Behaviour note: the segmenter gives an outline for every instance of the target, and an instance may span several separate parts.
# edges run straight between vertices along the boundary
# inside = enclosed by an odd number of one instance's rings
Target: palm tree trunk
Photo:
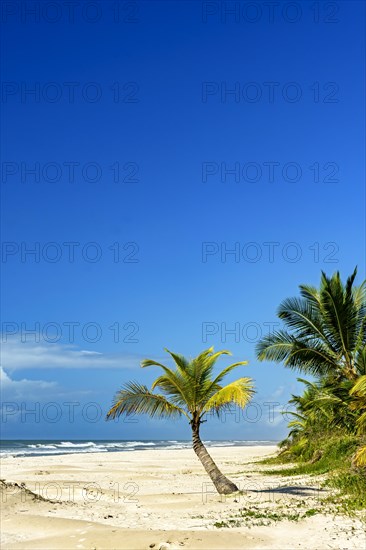
[[[221,472],[209,454],[206,448],[202,442],[199,435],[199,428],[200,420],[191,422],[193,446],[195,452],[213,483],[219,494],[229,494],[239,490],[238,487],[225,476]]]

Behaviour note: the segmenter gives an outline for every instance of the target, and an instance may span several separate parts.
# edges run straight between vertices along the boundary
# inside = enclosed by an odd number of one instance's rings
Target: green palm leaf
[[[244,377],[246,378],[241,378],[221,388],[212,395],[205,404],[203,408],[203,412],[207,412],[211,410],[219,411],[221,409],[231,404],[235,404],[242,408],[246,406],[250,400],[254,392],[253,385],[251,379]]]
[[[365,399],[365,407],[366,405],[366,375],[364,375],[359,377],[355,383],[350,391],[350,395],[357,395]]]
[[[138,414],[147,414],[151,417],[168,418],[178,417],[186,414],[184,410],[170,402],[164,396],[151,393],[147,387],[137,382],[130,382],[125,384],[123,388],[118,391],[114,399],[113,405],[107,414],[107,419],[113,419],[123,414],[127,416]]]
[[[321,322],[321,316],[319,310],[316,308],[308,301],[296,298],[289,298],[282,302],[278,311],[278,317],[286,322],[287,327],[291,328],[295,332],[297,337],[311,338],[312,340],[314,337],[326,339]]]
[[[191,391],[191,387],[188,383],[187,374],[179,368],[175,372],[166,366],[153,360],[147,360],[149,359],[141,361],[141,367],[156,366],[160,367],[165,373],[165,377],[160,377],[158,381],[160,382],[156,381],[155,385],[159,386],[166,379],[165,386],[167,386],[169,380],[169,389],[168,393],[175,399],[178,404],[189,402],[191,399],[190,395]],[[154,384],[152,390],[155,387]]]

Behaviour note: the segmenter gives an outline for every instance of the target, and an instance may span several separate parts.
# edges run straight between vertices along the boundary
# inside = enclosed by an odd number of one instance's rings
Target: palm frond
[[[176,376],[172,377],[167,375],[161,375],[154,381],[151,387],[152,391],[158,388],[167,396],[169,396],[170,401],[175,404],[179,406],[183,406],[187,405],[189,409],[189,401],[185,394],[185,390],[181,381],[177,380]]]
[[[366,411],[360,415],[356,421],[357,432],[359,435],[366,434]]]
[[[106,420],[113,419],[122,415],[129,416],[135,414],[146,414],[151,417],[166,418],[176,418],[182,415],[188,416],[185,411],[171,402],[164,396],[150,392],[147,387],[137,382],[127,382],[116,394],[113,401],[113,405],[107,414]]]
[[[302,340],[298,340],[292,335],[285,331],[277,331],[274,333],[266,336],[257,344],[257,352],[259,360],[265,360],[279,362],[284,362],[285,366],[316,375],[323,375],[334,370],[336,363],[336,358],[324,344],[320,341],[309,344]]]
[[[363,375],[358,378],[350,391],[350,395],[357,395],[361,397],[365,398],[365,406],[366,404],[366,375]]]
[[[301,284],[299,287],[301,296],[307,301],[311,303],[313,307],[317,310],[320,310],[320,297],[319,290],[315,287],[308,285]]]
[[[278,312],[278,317],[284,321],[287,327],[292,329],[297,338],[315,338],[326,339],[321,322],[321,315],[319,309],[314,307],[312,303],[303,299],[293,298],[288,298],[281,303]]]
[[[231,355],[231,352],[227,350],[222,350],[215,353],[214,352],[212,347],[203,352],[191,361],[192,376],[197,380],[202,381],[208,379],[211,375],[213,371],[214,366],[219,357],[223,355]]]
[[[242,361],[230,365],[222,370],[214,379],[213,381],[206,385],[205,390],[205,394],[202,400],[204,402],[208,400],[213,394],[221,388],[220,384],[227,374],[228,374],[239,366],[243,366],[248,364],[248,361]],[[198,404],[202,403],[200,400]]]
[[[190,363],[189,360],[182,355],[181,354],[177,354],[173,352],[166,348],[164,348],[165,351],[170,354],[174,361],[177,367],[182,374],[187,372],[189,368]]]
[[[362,308],[365,304],[366,298],[366,281],[363,281],[359,286],[353,287],[353,297],[355,304],[356,308],[358,309]]]
[[[297,428],[304,429],[305,427],[305,421],[303,420],[302,420],[297,419],[293,420],[288,423],[288,427],[291,428]]]
[[[192,398],[191,385],[188,383],[187,374],[186,372],[179,370],[174,371],[168,367],[160,363],[150,359],[146,359],[141,362],[141,367],[156,366],[160,367],[165,373],[165,376],[170,382],[170,390],[176,401],[179,404],[184,402],[188,404],[192,403]],[[164,381],[164,377],[160,377],[159,379]],[[154,385],[152,389],[154,389]]]
[[[293,345],[296,341],[294,336],[283,330],[275,331],[271,334],[265,336],[257,343],[256,350],[258,358],[261,362],[265,360],[270,361],[280,362],[286,359],[292,351]]]
[[[213,384],[220,384],[221,382],[228,373],[240,366],[243,366],[248,365],[248,361],[241,361],[232,364],[222,370],[216,377],[213,381]]]
[[[350,360],[350,351],[353,347],[357,337],[356,328],[356,320],[357,314],[352,295],[352,286],[355,276],[355,272],[348,278],[345,286],[342,284],[338,270],[330,279],[323,272],[322,277],[321,300],[321,308],[327,335],[329,340],[333,342],[333,345],[340,354],[346,358],[348,363]]]
[[[304,422],[306,420],[305,416],[302,415],[294,411],[283,411],[282,414],[285,415],[291,415],[293,416],[300,421]]]
[[[223,407],[231,404],[235,404],[242,408],[247,405],[254,393],[253,384],[251,378],[244,377],[226,385],[215,392],[205,404],[203,408],[203,412],[207,412],[211,410],[219,411]]]
[[[209,389],[212,383],[212,377],[215,363],[221,355],[231,355],[231,351],[223,350],[214,353],[213,346],[200,354],[192,360],[190,367],[191,381],[193,397],[194,407],[197,408],[209,398]]]
[[[307,386],[308,389],[313,389],[311,390],[317,391],[318,390],[318,386],[316,382],[313,382],[299,377],[298,376],[297,381],[302,383]]]

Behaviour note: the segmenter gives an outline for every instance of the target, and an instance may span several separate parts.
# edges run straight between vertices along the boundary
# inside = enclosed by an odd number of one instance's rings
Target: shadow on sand
[[[279,487],[274,487],[266,489],[258,490],[252,489],[250,492],[254,493],[273,494],[273,493],[286,494],[297,496],[314,496],[325,490],[319,487],[305,486],[281,486]]]

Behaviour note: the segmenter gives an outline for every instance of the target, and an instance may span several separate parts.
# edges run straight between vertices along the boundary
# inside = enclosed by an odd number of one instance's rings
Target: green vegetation
[[[317,475],[328,474],[326,479],[323,483],[324,488],[333,488],[339,491],[338,497],[333,495],[326,498],[324,503],[338,504],[341,511],[350,512],[366,508],[366,474],[363,470],[352,465],[355,452],[360,444],[360,437],[353,435],[334,435],[328,434],[328,436],[319,437],[309,442],[309,446],[300,455],[296,446],[293,454],[291,446],[274,458],[263,460],[261,464],[270,465],[276,465],[277,469],[267,469],[262,474],[269,475],[280,474],[286,476],[309,475]],[[285,465],[290,462],[287,468],[278,469],[278,465]],[[313,461],[315,456],[317,460]]]
[[[271,523],[285,520],[290,521],[298,521],[322,512],[321,509],[312,508],[306,511],[301,512],[299,511],[291,511],[282,506],[280,510],[272,510],[269,508],[260,508],[256,507],[250,508],[245,507],[238,510],[234,517],[224,520],[218,521],[213,524],[216,528],[223,528],[239,527],[244,524],[249,527],[253,526],[270,525]]]
[[[330,278],[322,273],[320,289],[305,285],[300,286],[300,298],[288,298],[279,307],[278,316],[284,322],[285,328],[263,338],[257,346],[258,359],[282,362],[286,366],[315,377],[312,381],[298,378],[305,386],[302,395],[293,395],[290,403],[294,405],[289,435],[280,445],[281,452],[277,458],[261,462],[268,465],[292,463],[290,467],[280,470],[281,475],[328,474],[326,485],[340,490],[342,508],[349,511],[366,507],[366,290],[365,281],[359,286],[354,285],[356,269],[343,285],[338,271]],[[267,470],[267,474],[280,473],[276,470]]]
[[[171,419],[185,416],[189,422],[192,430],[193,448],[217,490],[220,494],[228,494],[238,491],[238,487],[223,475],[207,451],[200,438],[200,426],[208,413],[215,413],[219,416],[226,411],[234,404],[240,407],[245,407],[254,393],[252,382],[250,378],[244,377],[223,386],[222,382],[226,375],[236,368],[247,364],[247,361],[237,362],[225,368],[217,375],[213,377],[213,372],[216,361],[222,355],[231,355],[229,351],[223,350],[215,353],[212,346],[190,361],[183,356],[166,350],[175,362],[175,371],[151,359],[142,361],[141,367],[156,366],[163,370],[163,374],[154,381],[150,390],[144,385],[137,382],[128,382],[116,394],[113,405],[107,415],[107,419],[113,419],[122,415],[140,414],[145,413],[152,417],[165,418]],[[162,393],[154,393],[155,388],[160,389]]]

